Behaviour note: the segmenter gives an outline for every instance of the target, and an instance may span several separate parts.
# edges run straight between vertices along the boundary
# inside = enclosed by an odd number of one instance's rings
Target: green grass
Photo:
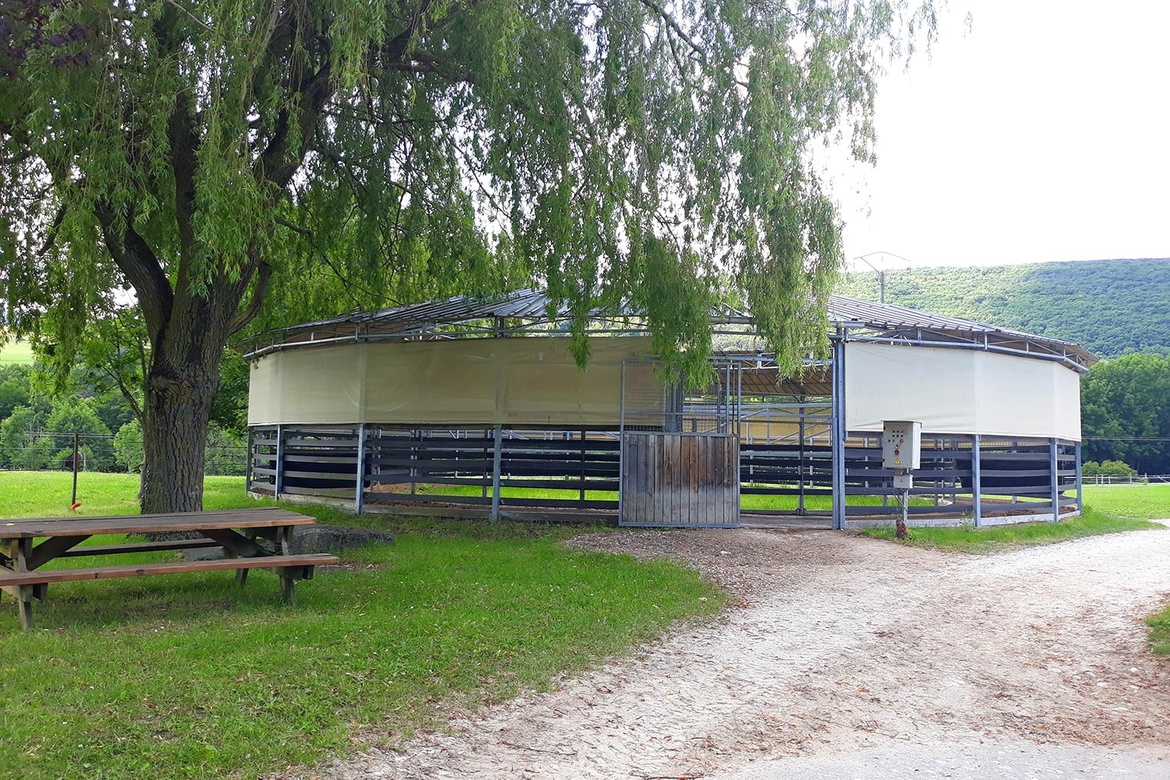
[[[741,498],[741,507],[745,510],[767,510],[794,511],[798,505],[798,496],[790,495],[744,494]],[[546,489],[501,487],[501,498],[557,499],[570,502],[578,500],[580,496],[579,490],[561,489]],[[423,483],[416,486],[416,492],[436,496],[448,495],[455,496],[483,496],[483,488],[479,486],[463,485],[444,485]],[[806,495],[804,505],[806,509],[814,511],[832,511],[831,495]],[[882,504],[881,496],[848,496],[847,503],[852,506],[876,506]],[[586,500],[618,501],[618,491],[586,490]],[[911,504],[925,506],[932,502],[927,498],[911,498]]]
[[[1157,654],[1170,656],[1170,604],[1165,609],[1147,618],[1145,623],[1150,627],[1149,642],[1153,652]]]
[[[1086,504],[1102,512],[1117,516],[1144,519],[1163,519],[1170,518],[1170,484],[1132,484],[1130,485],[1090,485],[1084,487],[1084,499]]]
[[[81,505],[76,512],[70,513],[70,504],[72,497],[72,473],[63,471],[40,472],[0,472],[0,517],[53,517],[70,515],[91,516],[134,514],[138,512],[138,476],[133,474],[119,474],[84,472],[78,473],[77,498]],[[244,477],[205,477],[204,505],[207,510],[231,508],[249,504],[244,491]]]
[[[669,563],[565,549],[558,541],[578,528],[443,520],[395,521],[396,544],[372,546],[343,556],[346,568],[319,570],[316,579],[300,585],[295,606],[281,605],[276,577],[255,571],[242,592],[224,572],[58,584],[35,609],[39,630],[21,633],[11,598],[0,603],[0,778],[254,777],[347,751],[355,734],[403,735],[434,721],[438,701],[472,706],[512,696],[521,688],[547,688],[556,675],[581,669],[659,635],[671,621],[718,611],[725,599],[693,572]],[[68,501],[69,474],[4,474],[0,486],[0,514],[53,515]],[[133,477],[82,474],[83,509],[90,515],[132,510],[137,483]],[[208,508],[250,504],[239,478],[209,479]],[[346,517],[335,509],[293,506],[332,521]]]
[[[10,341],[0,346],[0,364],[13,364],[32,365],[34,361],[34,357],[30,343],[26,341]]]
[[[1111,516],[1088,507],[1081,516],[1057,523],[1027,523],[977,528],[970,526],[947,528],[911,528],[906,543],[916,546],[966,553],[992,553],[1024,546],[1057,542],[1080,537],[1133,530],[1166,529],[1161,525],[1140,519]],[[894,528],[862,530],[863,535],[885,539],[895,539]]]

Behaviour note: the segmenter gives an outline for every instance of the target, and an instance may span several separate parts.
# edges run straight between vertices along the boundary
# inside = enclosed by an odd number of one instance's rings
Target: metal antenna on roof
[[[886,271],[889,264],[887,258],[900,261],[908,268],[911,264],[909,260],[901,256],[885,251],[876,251],[854,258],[855,263],[860,261],[877,273],[879,284],[879,302],[885,304],[885,289]],[[871,262],[869,258],[875,258],[875,262]]]

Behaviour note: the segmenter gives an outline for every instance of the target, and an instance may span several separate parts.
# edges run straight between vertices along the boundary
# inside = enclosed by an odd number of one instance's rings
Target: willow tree
[[[861,159],[870,156],[876,64],[930,16],[886,0],[606,0],[115,0],[9,0],[0,5],[0,217],[5,234],[2,258],[9,328],[36,336],[63,366],[76,354],[89,311],[138,306],[150,344],[144,395],[146,457],[142,498],[144,512],[200,508],[203,442],[224,345],[276,299],[287,303],[327,273],[341,281],[316,289],[367,290],[372,297],[497,288],[521,278],[540,283],[578,314],[576,348],[585,358],[584,313],[629,299],[645,307],[660,352],[683,367],[705,353],[711,339],[705,314],[724,279],[744,294],[767,341],[789,363],[824,338],[824,308],[840,261],[839,218],[811,157],[815,146],[840,139]]]

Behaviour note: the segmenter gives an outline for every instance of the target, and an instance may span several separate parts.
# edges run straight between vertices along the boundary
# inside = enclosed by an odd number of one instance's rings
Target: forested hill
[[[1042,263],[1038,264],[968,268],[947,267],[886,271],[886,302],[932,312],[971,319],[998,326],[1074,341],[1102,357],[1114,357],[1130,352],[1170,353],[1170,258]],[[876,272],[845,274],[836,291],[843,295],[876,301],[880,298]]]

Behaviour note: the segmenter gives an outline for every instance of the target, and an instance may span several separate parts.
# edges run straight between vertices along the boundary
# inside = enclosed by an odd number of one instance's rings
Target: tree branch
[[[675,32],[679,39],[685,42],[698,57],[703,66],[707,64],[707,56],[705,51],[697,44],[691,38],[680,26],[674,18],[661,6],[653,0],[639,0],[641,4],[651,10],[671,29]]]
[[[132,214],[122,220],[108,203],[99,203],[95,209],[105,244],[118,267],[136,291],[151,342],[156,346],[170,318],[174,300],[174,294],[169,280],[158,259],[144,239],[132,227]]]
[[[232,336],[248,325],[260,312],[272,274],[272,267],[263,261],[259,261],[255,285],[251,299],[246,309],[236,315],[229,326],[227,336]]]

